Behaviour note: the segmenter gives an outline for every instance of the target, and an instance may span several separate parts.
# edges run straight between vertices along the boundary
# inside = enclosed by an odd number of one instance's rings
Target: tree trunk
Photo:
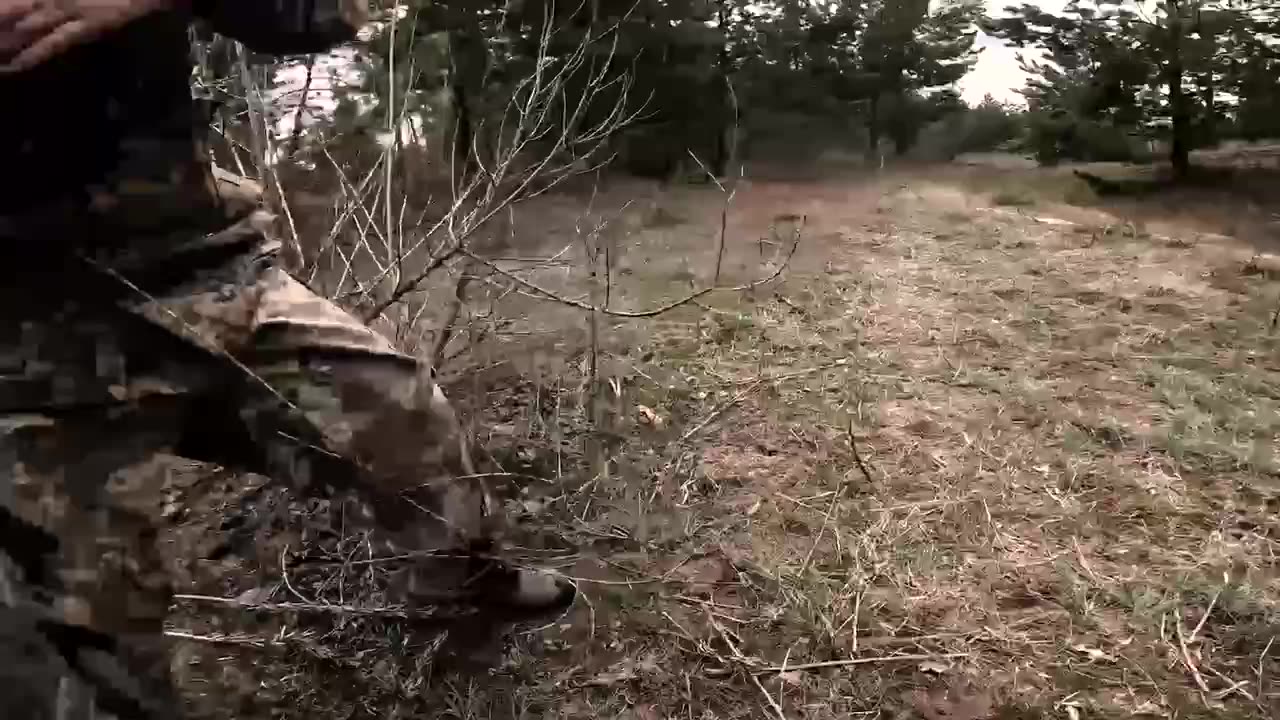
[[[899,157],[904,157],[915,143],[918,128],[917,124],[916,109],[912,106],[910,98],[903,93],[899,93],[894,100],[894,111],[890,124],[889,133],[893,140],[895,155]]]
[[[894,139],[895,155],[900,158],[906,156],[914,143],[914,139],[906,132],[896,133]]]
[[[867,148],[867,158],[868,162],[878,162],[878,151],[879,139],[881,131],[879,114],[880,106],[880,96],[878,92],[870,98],[867,126],[868,143]]]
[[[1183,85],[1183,60],[1181,52],[1182,24],[1179,1],[1175,0],[1168,0],[1165,7],[1168,18],[1168,31],[1165,81],[1168,87],[1171,118],[1170,162],[1176,179],[1182,179],[1187,176],[1189,169],[1189,161],[1191,125]]]
[[[1215,99],[1216,95],[1213,76],[1213,72],[1206,72],[1201,76],[1200,85],[1201,101],[1204,107],[1204,113],[1201,123],[1201,130],[1199,134],[1200,141],[1206,146],[1211,146],[1217,142],[1217,121]]]
[[[454,166],[462,183],[470,179],[474,159],[472,153],[473,132],[465,83],[456,77],[450,82],[450,92],[452,116],[452,149]]]
[[[468,40],[461,31],[451,31],[448,36],[450,63],[449,87],[450,95],[452,165],[454,169],[455,179],[459,187],[464,187],[471,178],[475,167],[473,152],[474,129],[470,109],[467,82],[471,69],[469,65],[470,58],[466,47]]]
[[[728,15],[726,6],[723,0],[717,6],[717,23],[723,38],[718,48],[716,61],[723,101],[718,106],[718,116],[716,126],[715,150],[712,160],[712,172],[717,177],[724,177],[732,164],[735,155],[736,133],[738,121],[738,108],[730,74],[731,69],[727,43],[728,35]]]
[[[721,178],[725,177],[728,164],[728,144],[725,129],[722,127],[717,130],[714,140],[713,151],[710,169],[713,175],[717,178]]]

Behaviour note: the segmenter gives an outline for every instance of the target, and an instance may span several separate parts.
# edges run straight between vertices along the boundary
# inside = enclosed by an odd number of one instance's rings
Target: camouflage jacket
[[[29,71],[0,77],[4,109],[0,114],[0,168],[7,176],[0,194],[0,252],[62,256],[70,245],[85,249],[140,241],[158,245],[225,227],[230,214],[218,199],[206,145],[208,117],[199,112],[190,90],[191,64],[188,27],[197,20],[261,53],[278,54],[320,52],[352,37],[365,19],[366,0],[193,0],[174,4],[185,9],[153,13],[102,39],[74,48]]]

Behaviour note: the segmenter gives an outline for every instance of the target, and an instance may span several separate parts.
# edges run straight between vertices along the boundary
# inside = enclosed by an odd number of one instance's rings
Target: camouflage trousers
[[[132,266],[126,256],[112,257],[110,264],[86,255],[27,263],[0,292],[0,602],[0,650],[15,657],[0,657],[0,718],[171,717],[173,710],[162,628],[172,590],[156,541],[165,466],[152,461],[161,452],[259,472],[309,493],[327,486],[355,488],[367,500],[379,525],[400,543],[415,550],[466,548],[485,541],[487,499],[480,487],[457,479],[474,473],[458,420],[425,366],[395,350],[387,341],[280,270],[254,216],[168,260]],[[433,566],[428,586],[452,576]]]

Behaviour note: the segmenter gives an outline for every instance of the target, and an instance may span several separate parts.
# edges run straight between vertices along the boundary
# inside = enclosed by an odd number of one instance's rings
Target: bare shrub
[[[256,177],[290,247],[296,276],[393,338],[401,349],[429,360],[445,385],[491,428],[479,443],[489,462],[483,481],[518,485],[581,476],[571,489],[574,497],[589,497],[593,482],[608,478],[614,464],[621,384],[612,370],[608,336],[623,322],[643,322],[708,300],[715,292],[751,293],[782,275],[801,240],[800,226],[774,242],[753,244],[748,255],[756,272],[730,271],[729,222],[735,187],[713,179],[724,204],[704,254],[685,263],[705,262],[705,269],[682,276],[683,284],[643,276],[645,259],[623,272],[629,200],[603,208],[596,204],[611,155],[610,140],[644,112],[644,98],[632,98],[630,76],[615,63],[616,25],[586,34],[567,50],[549,21],[542,31],[532,72],[518,79],[502,111],[480,120],[464,154],[433,152],[431,144],[402,137],[408,103],[395,100],[401,72],[414,73],[412,65],[389,64],[387,130],[381,142],[361,144],[323,127],[305,139],[277,137],[273,120],[283,113],[266,106],[263,73],[252,68],[243,50],[230,50],[236,74],[227,85],[248,100],[241,124],[219,128],[227,144],[222,159],[242,175]],[[379,557],[365,535],[347,532],[341,502],[321,507],[280,500],[293,529],[262,545],[264,556],[248,566],[282,581],[287,602],[260,593],[245,601],[192,593],[183,598],[194,610],[255,608],[274,617],[271,634],[323,659],[389,652],[387,639],[401,623],[428,619],[388,603],[385,571],[406,558]],[[485,393],[497,385],[511,403],[535,407],[547,426],[546,439],[582,441],[558,467],[512,464],[504,456],[502,408],[487,407]],[[533,202],[557,203],[557,188],[574,177],[591,179],[589,194],[570,227],[545,232],[528,222],[540,212]],[[421,684],[439,641],[426,642],[426,658],[389,659],[392,680],[379,676],[389,693]],[[534,350],[540,360],[522,365],[493,357],[511,350],[496,338],[539,334],[553,338]],[[253,191],[252,185],[223,174],[224,185]],[[501,364],[512,374],[499,381],[486,374]],[[391,12],[387,32],[395,33],[400,16]],[[218,581],[242,588],[249,578]],[[243,637],[261,637],[261,629],[249,629]],[[548,383],[548,366],[561,369]],[[503,496],[518,502],[519,491]]]

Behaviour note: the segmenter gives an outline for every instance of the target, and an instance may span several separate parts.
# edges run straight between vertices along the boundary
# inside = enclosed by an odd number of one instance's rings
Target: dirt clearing
[[[1153,227],[1097,210],[1036,201],[1005,203],[958,174],[919,172],[875,180],[747,184],[738,189],[729,217],[727,273],[744,277],[778,242],[767,227],[805,225],[801,249],[782,281],[747,292],[714,294],[651,321],[608,324],[603,363],[612,388],[609,433],[588,432],[582,411],[583,319],[560,308],[493,343],[453,393],[472,408],[521,529],[511,551],[577,578],[584,595],[571,615],[545,628],[519,632],[500,667],[477,675],[433,663],[437,635],[393,615],[362,613],[352,604],[378,605],[382,570],[360,535],[343,528],[341,507],[306,505],[271,492],[244,499],[257,482],[223,475],[188,482],[174,534],[187,584],[172,621],[188,706],[197,717],[696,718],[981,718],[1280,717],[1280,414],[1280,346],[1272,327],[1280,291],[1280,266],[1233,238],[1169,224]],[[688,288],[714,255],[722,195],[710,188],[651,193],[616,225],[629,244],[617,288],[643,305]],[[290,524],[248,522],[273,506],[290,509]],[[330,603],[331,613],[293,613],[287,602]],[[209,598],[237,598],[269,606],[250,612]],[[611,457],[605,473],[591,453]]]

